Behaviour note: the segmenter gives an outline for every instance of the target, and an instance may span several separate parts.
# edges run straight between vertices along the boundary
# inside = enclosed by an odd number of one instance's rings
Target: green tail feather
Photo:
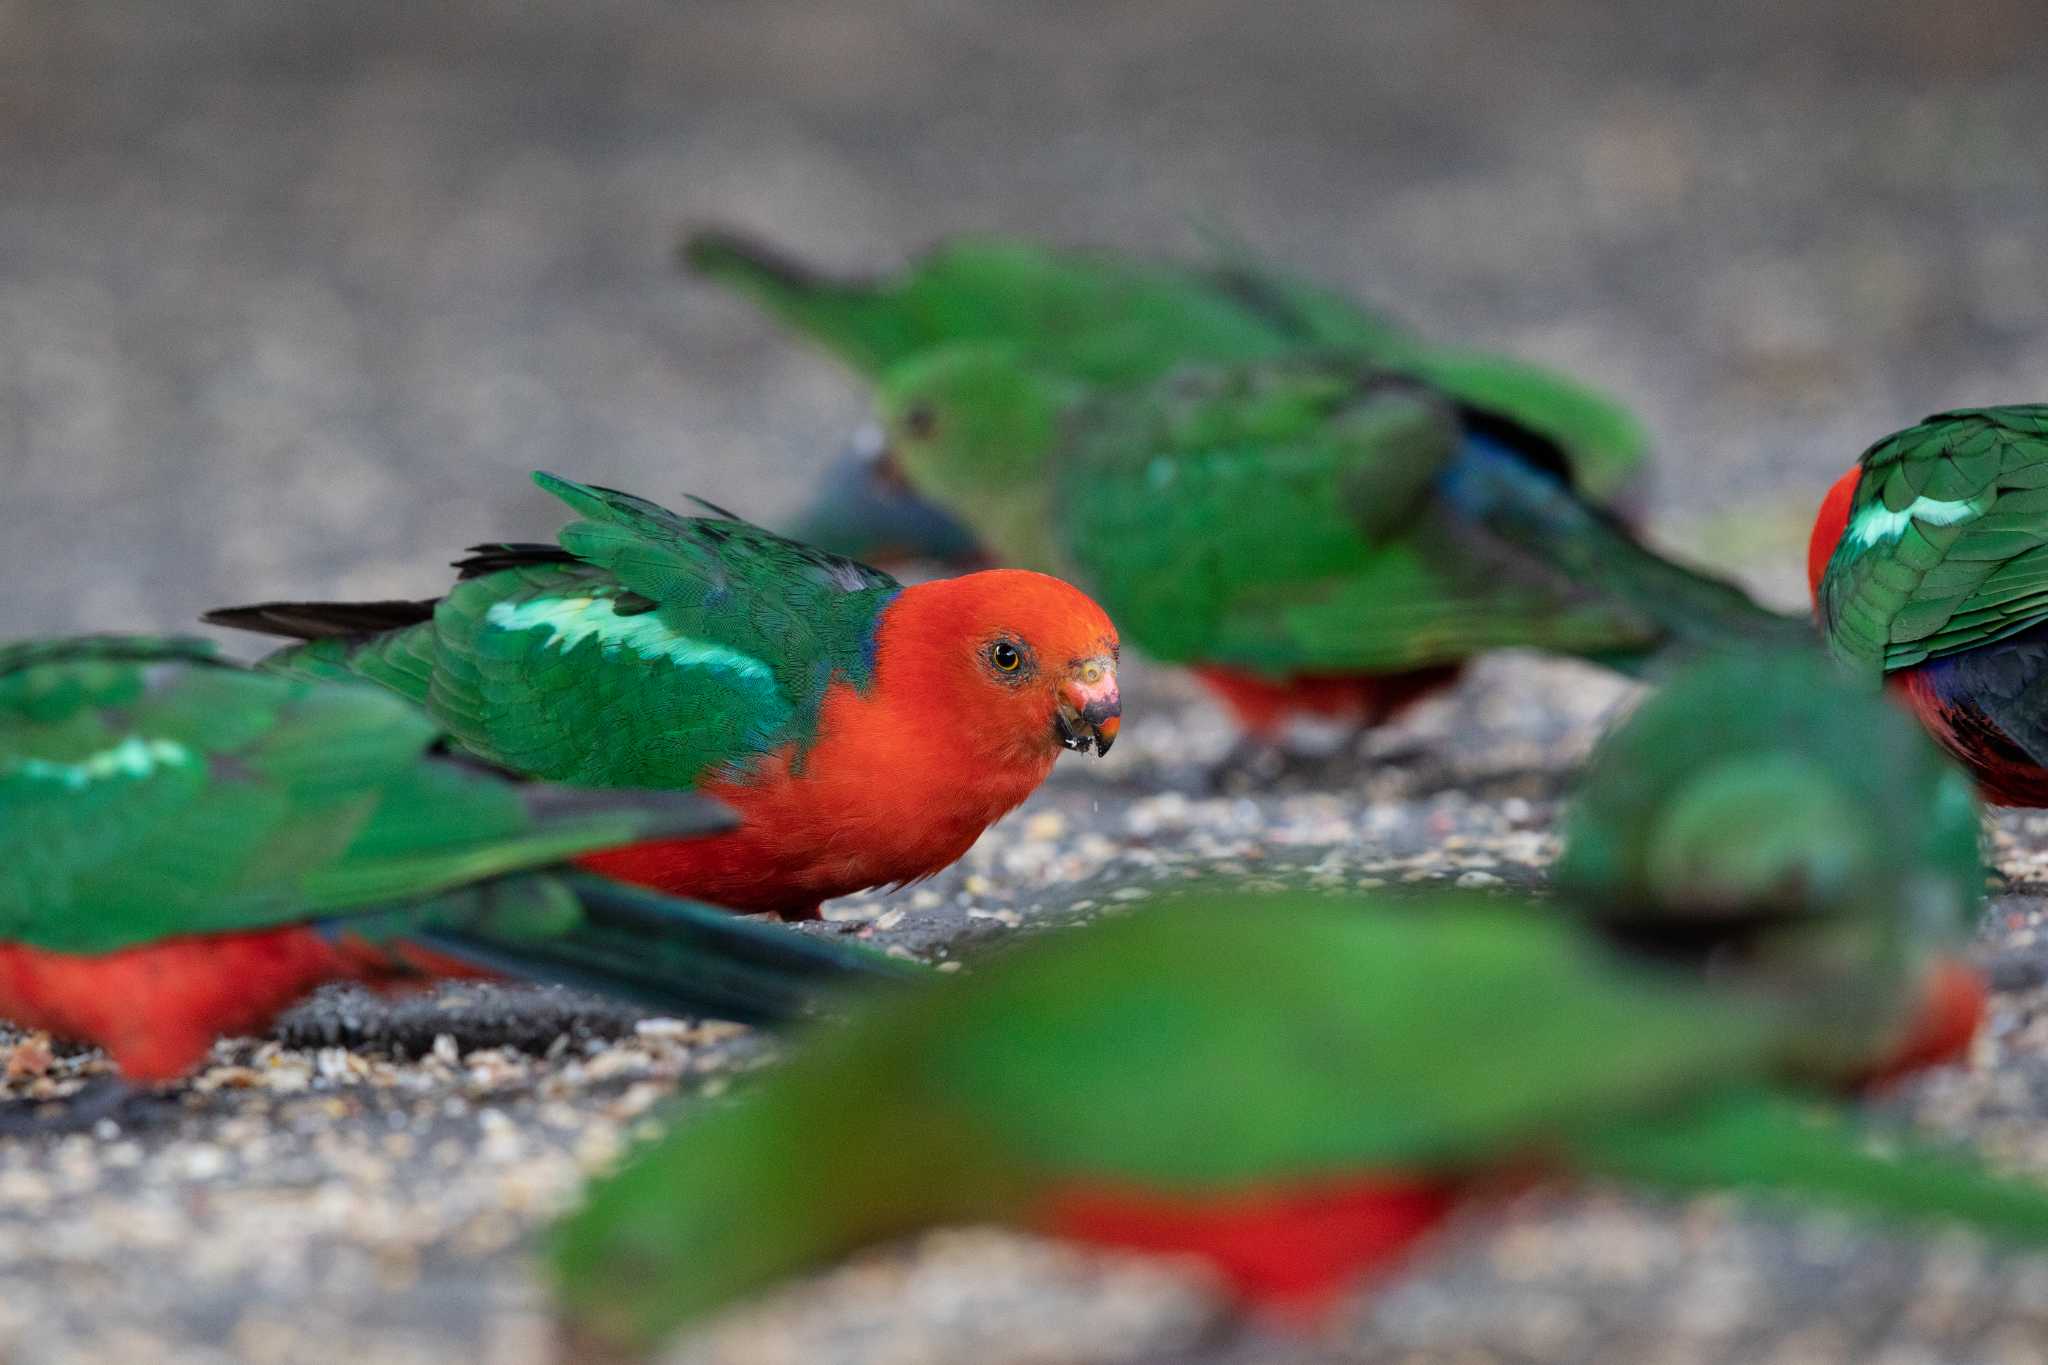
[[[103,662],[134,663],[217,663],[233,667],[220,657],[215,643],[200,637],[105,634],[26,640],[0,645],[0,676],[40,665]]]
[[[679,247],[679,260],[689,271],[732,287],[777,318],[826,347],[862,373],[874,374],[899,360],[919,344],[908,317],[882,293],[866,285],[833,280],[764,245],[729,230],[707,229],[687,233]]]
[[[1446,489],[1455,505],[1504,541],[1544,561],[1550,567],[1656,621],[1676,643],[1699,647],[1723,647],[1736,644],[1814,646],[1817,642],[1811,623],[1803,616],[1785,615],[1761,606],[1739,587],[1668,560],[1641,544],[1625,527],[1545,474],[1509,458],[1466,455],[1446,477]]]
[[[810,1014],[830,996],[849,989],[917,978],[922,968],[861,946],[814,937],[784,926],[754,922],[729,912],[588,875],[574,874],[547,879],[572,894],[582,914],[566,931],[553,924],[522,934],[531,921],[521,916],[448,917],[405,938],[479,967],[524,979],[590,990],[668,1013],[709,1016],[750,1024],[783,1024]]]
[[[1957,1157],[1915,1143],[1886,1139],[1887,1155],[1865,1149],[1866,1136],[1837,1113],[1822,1112],[1773,1096],[1752,1093],[1729,1098],[1712,1108],[1665,1121],[1610,1126],[1573,1144],[1573,1162],[1585,1171],[1685,1192],[1730,1188],[1753,1193],[1793,1196],[1888,1220],[1955,1220],[1988,1235],[2026,1243],[2048,1244],[2048,1187],[1998,1176]]]

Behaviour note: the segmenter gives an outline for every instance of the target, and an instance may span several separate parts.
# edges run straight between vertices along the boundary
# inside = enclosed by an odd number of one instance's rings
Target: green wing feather
[[[2026,630],[2048,619],[2048,405],[2017,405],[1946,412],[1874,444],[1859,460],[1863,471],[1843,534],[1822,581],[1821,606],[1831,645],[1839,658],[1873,675],[1973,648]]]
[[[631,495],[538,473],[535,481],[580,515],[559,534],[573,561],[523,564],[465,578],[435,605],[432,621],[372,636],[325,639],[283,651],[265,666],[302,677],[366,677],[418,702],[466,749],[494,763],[543,778],[609,787],[686,788],[716,773],[735,774],[769,753],[814,739],[823,695],[836,680],[864,689],[872,681],[872,634],[881,611],[901,585],[888,575],[725,517],[684,517]]]
[[[1157,657],[1276,672],[1390,670],[1454,661],[1485,649],[1520,645],[1593,652],[1642,646],[1658,635],[1651,622],[1452,524],[1434,510],[1430,487],[1458,445],[1458,427],[1442,396],[1397,377],[1317,360],[1184,373],[1139,397],[1103,398],[1070,423],[1071,440],[1056,463],[1053,497],[1067,558],[1132,638]]]
[[[1380,361],[1384,368],[1432,387],[1448,401],[1464,409],[1504,419],[1555,444],[1570,470],[1573,488],[1592,503],[1605,506],[1634,491],[1651,449],[1648,434],[1632,413],[1604,395],[1551,370],[1505,356],[1467,349],[1417,345]]]
[[[83,653],[45,642],[0,657],[0,937],[62,952],[105,951],[166,936],[265,927],[370,904],[428,898],[455,887],[661,832],[716,829],[728,819],[714,807],[674,797],[557,806],[544,816],[524,791],[496,776],[427,756],[439,730],[420,710],[373,687],[292,679],[207,662],[188,647],[117,655],[96,641]]]

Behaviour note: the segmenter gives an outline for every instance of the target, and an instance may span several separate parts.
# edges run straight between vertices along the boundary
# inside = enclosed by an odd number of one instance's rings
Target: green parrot
[[[1312,1315],[1362,1273],[1384,1269],[1459,1203],[1542,1177],[1607,1176],[1662,1190],[1738,1189],[1806,1198],[1881,1217],[1950,1218],[2034,1244],[2048,1242],[2048,1192],[1896,1140],[1877,1156],[1829,1096],[1889,1047],[1908,1003],[1887,992],[1882,969],[1855,983],[1740,977],[1716,984],[1619,950],[1574,916],[1444,892],[1415,900],[1209,891],[1075,931],[1030,936],[967,975],[877,1000],[726,1103],[706,1106],[598,1184],[547,1245],[564,1304],[578,1331],[638,1347],[727,1303],[861,1247],[936,1224],[1001,1223],[1106,1246],[1204,1257],[1247,1305],[1283,1316]]]
[[[684,517],[630,494],[537,473],[536,482],[579,514],[553,545],[485,545],[460,564],[456,586],[439,600],[360,603],[270,603],[209,613],[206,621],[299,639],[265,666],[303,676],[368,678],[423,706],[465,751],[520,774],[596,787],[689,788],[712,795],[740,814],[742,826],[709,839],[642,841],[580,860],[603,874],[737,909],[811,918],[827,898],[928,877],[962,856],[985,829],[1036,790],[1063,751],[1107,753],[1121,726],[1116,627],[1094,602],[1065,582],[1033,572],[994,570],[908,586],[870,567],[788,540],[726,514]]]
[[[1435,344],[1340,293],[1293,279],[1236,250],[1216,264],[1192,265],[1102,251],[1064,250],[1017,238],[961,238],[946,242],[890,277],[873,280],[833,279],[733,231],[711,229],[687,235],[681,255],[693,271],[741,293],[875,384],[901,366],[961,343],[1004,346],[1035,367],[1097,387],[1146,384],[1189,365],[1265,362],[1308,354],[1341,356],[1409,375],[1464,405],[1539,433],[1569,465],[1576,488],[1603,505],[1633,488],[1649,445],[1639,423],[1614,401],[1545,368],[1496,354]],[[957,530],[938,518],[916,515],[868,492],[874,531],[865,535],[847,519],[845,478],[835,477],[796,531],[797,537],[858,558],[877,558],[885,547],[950,562],[960,555]]]
[[[1913,1025],[1874,1073],[1880,1077],[1949,1059],[1965,1050],[1981,1019],[1989,985],[1960,951],[1975,931],[1984,903],[1985,871],[1980,851],[1980,812],[1968,779],[1900,710],[1858,684],[1817,651],[1737,652],[1696,664],[1651,696],[1595,749],[1562,822],[1563,849],[1551,877],[1563,899],[1624,940],[1679,954],[1702,943],[1712,947],[1714,970],[1866,974],[1873,960],[1891,961],[1923,1003]],[[1878,952],[1872,934],[1895,945]]]
[[[579,854],[641,839],[706,837],[732,826],[731,812],[701,795],[530,786],[436,750],[439,730],[419,709],[369,684],[291,678],[227,664],[205,640],[105,636],[0,644],[0,1017],[105,1046],[129,1081],[167,1081],[192,1069],[219,1035],[252,1032],[322,981],[353,978],[381,986],[442,976],[516,976],[594,989],[663,1010],[756,1022],[788,1021],[832,986],[901,978],[905,968],[880,955],[606,881],[564,865]]]
[[[1556,450],[1524,430],[1472,416],[1406,376],[1315,358],[1178,373],[1141,389],[1102,391],[1030,366],[1009,349],[963,344],[906,364],[885,379],[879,400],[893,460],[911,482],[972,523],[1007,562],[1065,573],[1100,598],[1130,639],[1161,660],[1283,685],[1456,665],[1479,651],[1519,645],[1627,663],[1680,646],[1810,640],[1808,623],[1764,610],[1735,588],[1661,559],[1574,490]]]

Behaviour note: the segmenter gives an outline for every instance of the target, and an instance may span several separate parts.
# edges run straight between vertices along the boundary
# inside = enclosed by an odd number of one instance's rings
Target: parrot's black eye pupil
[[[908,435],[915,439],[926,439],[933,435],[937,426],[937,414],[928,404],[916,404],[907,409],[904,415],[904,426]]]
[[[998,642],[990,649],[990,659],[997,669],[1004,672],[1014,672],[1021,667],[1022,659],[1020,652],[1009,642]]]

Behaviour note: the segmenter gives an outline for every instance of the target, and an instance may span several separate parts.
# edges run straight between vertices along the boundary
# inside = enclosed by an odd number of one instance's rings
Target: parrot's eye
[[[1013,674],[1022,667],[1023,659],[1019,650],[1008,641],[998,641],[988,650],[988,657],[995,668],[1002,673]]]
[[[913,439],[922,440],[930,438],[935,432],[938,424],[937,414],[929,404],[919,403],[911,406],[904,412],[902,420],[905,433]]]

